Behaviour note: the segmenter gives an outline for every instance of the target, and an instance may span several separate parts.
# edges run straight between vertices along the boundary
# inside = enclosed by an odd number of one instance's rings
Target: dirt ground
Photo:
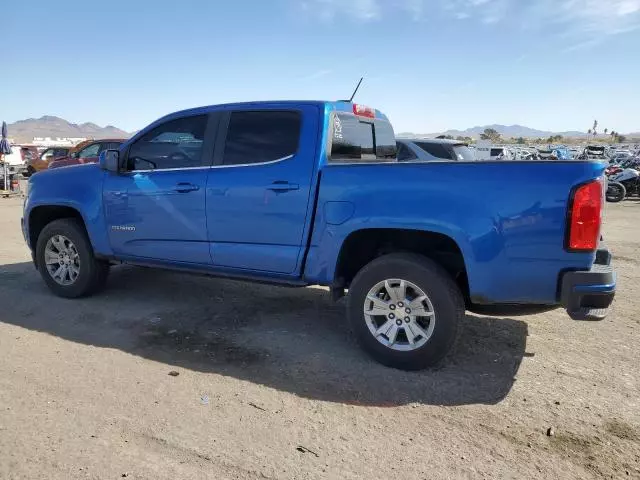
[[[22,201],[0,198],[0,479],[355,479],[542,478],[547,479],[640,478],[640,316],[640,201],[607,206],[604,235],[615,256],[619,290],[609,318],[599,323],[572,322],[562,310],[519,318],[489,318],[467,315],[454,351],[438,369],[409,374],[380,366],[364,355],[348,336],[342,303],[333,304],[323,289],[286,289],[128,267],[114,267],[105,292],[92,298],[70,301],[51,296],[33,267],[19,228]]]

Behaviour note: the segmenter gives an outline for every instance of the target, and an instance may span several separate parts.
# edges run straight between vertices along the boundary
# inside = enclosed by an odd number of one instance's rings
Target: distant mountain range
[[[519,137],[529,138],[548,137],[554,135],[561,135],[564,137],[578,137],[587,136],[587,132],[571,131],[556,132],[539,130],[520,125],[508,125],[492,124],[494,125],[477,126],[463,130],[449,130],[440,133],[422,134],[417,134],[408,132],[398,134],[398,136],[411,137],[434,137],[440,135],[450,135],[455,137],[460,136],[478,139],[485,129],[490,128],[499,132],[504,138]]]
[[[116,127],[109,125],[105,127],[101,127],[93,123],[89,123],[76,124],[55,116],[43,116],[37,119],[31,118],[15,122],[7,125],[8,129],[8,136],[19,143],[27,143],[32,141],[34,137],[48,137],[55,138],[76,137],[93,138],[97,139],[104,138],[128,138],[131,134]]]
[[[53,138],[76,137],[93,138],[97,139],[104,138],[128,138],[133,134],[111,125],[101,127],[91,122],[76,124],[55,116],[43,116],[37,119],[32,118],[8,124],[8,136],[19,143],[27,143],[32,141],[34,137],[49,137]],[[572,131],[556,132],[539,130],[519,125],[510,125],[492,124],[494,125],[477,126],[463,130],[449,130],[438,133],[418,134],[410,132],[399,133],[398,137],[415,138],[424,138],[435,137],[439,135],[446,135],[468,137],[478,139],[485,129],[489,128],[496,129],[505,139],[522,137],[531,138],[548,137],[554,135],[561,135],[565,137],[585,137],[587,132]],[[631,138],[640,138],[640,133],[624,134]],[[605,138],[601,131],[599,138]]]

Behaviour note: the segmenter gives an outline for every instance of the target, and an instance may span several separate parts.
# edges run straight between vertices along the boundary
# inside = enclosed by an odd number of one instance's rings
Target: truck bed
[[[601,163],[582,161],[514,161],[510,162],[447,162],[326,165],[322,168],[317,211],[304,279],[311,283],[330,284],[334,277],[334,267],[341,245],[350,234],[362,229],[382,229],[395,228],[430,231],[447,236],[454,240],[464,256],[471,302],[479,304],[510,303],[539,304],[553,304],[558,302],[558,286],[562,272],[589,270],[594,262],[596,252],[572,253],[564,249],[567,213],[572,187],[602,177],[605,166]]]

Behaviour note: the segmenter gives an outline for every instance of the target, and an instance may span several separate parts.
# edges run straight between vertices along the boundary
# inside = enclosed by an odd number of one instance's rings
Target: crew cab
[[[499,313],[563,307],[573,319],[602,319],[615,294],[615,278],[609,252],[600,241],[601,215],[603,204],[603,163],[587,161],[557,162],[398,162],[393,128],[386,117],[377,110],[348,102],[278,101],[209,106],[173,113],[149,125],[116,150],[103,151],[98,163],[48,170],[31,178],[21,226],[36,266],[48,287],[58,296],[73,298],[92,294],[104,286],[111,265],[123,263],[296,287],[326,285],[336,299],[348,293],[347,316],[358,341],[376,360],[395,368],[418,369],[433,365],[448,353],[465,310]]]

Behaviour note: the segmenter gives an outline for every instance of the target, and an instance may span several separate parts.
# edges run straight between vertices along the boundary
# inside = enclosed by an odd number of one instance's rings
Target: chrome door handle
[[[183,183],[178,183],[174,188],[175,191],[181,193],[185,193],[199,190],[199,186],[186,182],[181,182]]]
[[[277,181],[266,187],[269,190],[276,192],[283,192],[295,190],[299,190],[299,184],[290,183],[285,181]]]

